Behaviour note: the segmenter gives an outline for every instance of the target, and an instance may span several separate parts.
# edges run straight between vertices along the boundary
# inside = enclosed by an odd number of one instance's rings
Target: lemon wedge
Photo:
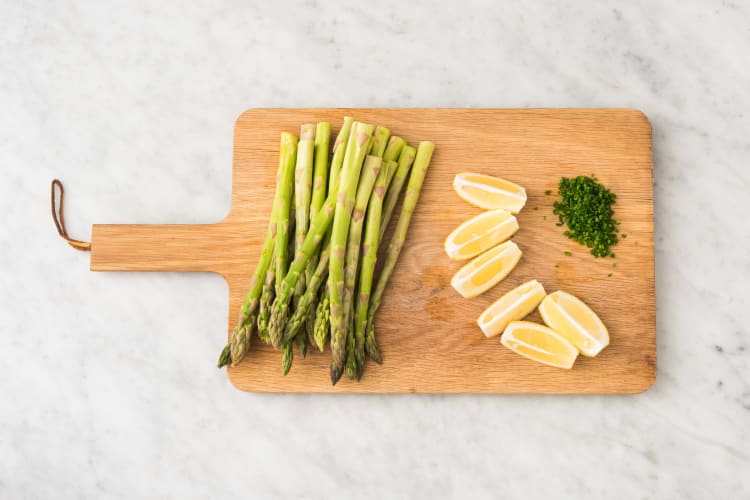
[[[609,334],[601,319],[584,302],[572,295],[562,291],[556,291],[545,298],[539,307],[540,314],[545,324],[565,337],[577,347],[583,355],[593,357],[609,344]]]
[[[478,324],[486,337],[493,337],[501,334],[510,322],[521,320],[533,311],[542,301],[546,295],[544,288],[537,280],[531,280],[508,292],[486,309],[478,318]]]
[[[518,230],[519,226],[516,217],[506,210],[501,209],[484,212],[468,220],[459,226],[446,238],[444,246],[447,254],[452,260],[464,260],[475,256],[508,239]]]
[[[524,206],[527,200],[527,196],[524,188],[501,178],[480,174],[467,172],[458,174],[454,179],[453,186],[458,195],[467,202],[484,209],[504,209],[517,214]]]
[[[464,298],[471,298],[479,295],[495,285],[511,272],[521,258],[522,253],[518,246],[512,241],[508,241],[489,250],[462,267],[452,278],[451,284]]]
[[[560,334],[545,326],[537,323],[525,321],[513,321],[507,327],[501,337],[501,343],[511,350],[527,358],[550,366],[569,369],[573,366],[579,352],[577,348],[568,340]]]

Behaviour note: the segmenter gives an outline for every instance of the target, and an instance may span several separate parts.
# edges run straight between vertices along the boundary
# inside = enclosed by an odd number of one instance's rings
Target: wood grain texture
[[[369,362],[360,383],[344,379],[334,388],[328,378],[329,353],[316,353],[295,361],[289,376],[280,375],[280,353],[254,339],[250,353],[239,367],[227,370],[232,383],[241,390],[266,392],[457,393],[637,393],[647,389],[654,380],[656,368],[651,127],[646,117],[638,111],[618,109],[254,109],[241,114],[235,125],[232,207],[229,217],[216,225],[95,225],[92,234],[91,270],[210,271],[222,274],[229,283],[230,297],[228,331],[232,328],[261,247],[274,189],[280,131],[297,131],[303,122],[329,121],[337,128],[344,116],[386,126],[415,145],[420,140],[432,140],[437,146],[405,247],[377,317],[376,328],[384,359],[382,367]],[[534,277],[550,292],[561,288],[581,298],[597,312],[610,330],[612,344],[595,359],[580,357],[571,371],[547,367],[527,360],[500,346],[499,339],[485,339],[475,320],[488,305],[515,286]],[[443,252],[443,239],[455,226],[481,211],[459,199],[452,189],[453,176],[463,170],[501,176],[525,186],[530,199],[518,218],[521,229],[513,239],[525,253],[518,267],[502,283],[476,299],[462,299],[449,285],[452,274],[464,263],[450,261]],[[617,194],[616,215],[627,238],[618,243],[615,259],[594,259],[585,249],[563,237],[550,210],[554,197],[545,195],[545,189],[555,192],[559,177],[593,173]],[[215,353],[207,353],[207,362],[213,362]],[[222,343],[217,333],[217,352]],[[539,321],[538,312],[529,318]]]

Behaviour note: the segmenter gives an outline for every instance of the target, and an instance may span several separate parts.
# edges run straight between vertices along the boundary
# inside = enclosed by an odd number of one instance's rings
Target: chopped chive
[[[618,221],[614,220],[614,213],[613,206],[617,196],[597,181],[593,173],[591,177],[583,176],[572,178],[561,178],[557,190],[562,200],[553,202],[553,213],[559,217],[559,225],[568,225],[563,235],[589,248],[591,253],[595,257],[615,256],[611,249],[618,241],[617,231]]]

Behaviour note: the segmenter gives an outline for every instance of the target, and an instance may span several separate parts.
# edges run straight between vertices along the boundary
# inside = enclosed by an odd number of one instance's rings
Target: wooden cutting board
[[[334,136],[344,116],[386,126],[415,145],[421,140],[431,140],[437,145],[407,241],[377,317],[376,329],[385,362],[381,367],[369,361],[360,383],[345,379],[334,387],[329,380],[330,353],[313,353],[303,360],[298,355],[288,377],[280,374],[280,353],[254,338],[251,351],[240,366],[227,370],[231,382],[240,390],[264,392],[458,393],[636,393],[646,390],[654,381],[656,364],[653,229],[652,146],[650,122],[640,111],[623,109],[253,109],[242,114],[235,123],[232,206],[230,214],[220,223],[199,225],[93,225],[90,269],[97,271],[207,271],[222,274],[228,282],[230,297],[227,329],[231,332],[262,245],[274,191],[280,131],[298,132],[300,124],[325,120],[334,124]],[[486,339],[476,325],[476,318],[491,303],[512,288],[534,277],[550,292],[561,288],[583,299],[599,314],[611,333],[611,345],[593,360],[581,356],[570,371],[533,363],[501,346],[498,338]],[[501,283],[477,299],[463,299],[449,286],[451,277],[463,264],[450,261],[443,252],[443,240],[454,227],[481,211],[461,200],[451,188],[454,175],[465,170],[500,176],[525,186],[529,199],[518,218],[521,229],[513,238],[525,254],[517,268]],[[550,208],[559,177],[593,173],[617,194],[616,215],[626,236],[616,247],[616,259],[594,259],[587,250],[563,237]],[[206,364],[214,363],[227,332],[216,332],[216,352],[206,352]],[[185,342],[205,332],[186,332]],[[539,321],[538,312],[529,319]]]

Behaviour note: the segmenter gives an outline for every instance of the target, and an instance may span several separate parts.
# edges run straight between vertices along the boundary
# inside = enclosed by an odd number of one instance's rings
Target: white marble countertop
[[[438,7],[429,2],[215,2],[205,7],[183,2],[4,2],[0,8],[0,210],[2,214],[0,312],[0,499],[159,498],[750,498],[750,289],[749,168],[750,8],[731,2],[562,2],[456,2]],[[241,111],[256,106],[637,107],[649,116],[654,126],[658,372],[654,388],[638,396],[394,396],[254,395],[236,391],[213,364],[226,323],[227,295],[223,279],[214,275],[89,273],[89,256],[69,249],[54,232],[48,209],[49,181],[56,176],[66,182],[68,226],[72,234],[86,240],[92,223],[197,223],[218,221],[229,209],[233,120]]]

